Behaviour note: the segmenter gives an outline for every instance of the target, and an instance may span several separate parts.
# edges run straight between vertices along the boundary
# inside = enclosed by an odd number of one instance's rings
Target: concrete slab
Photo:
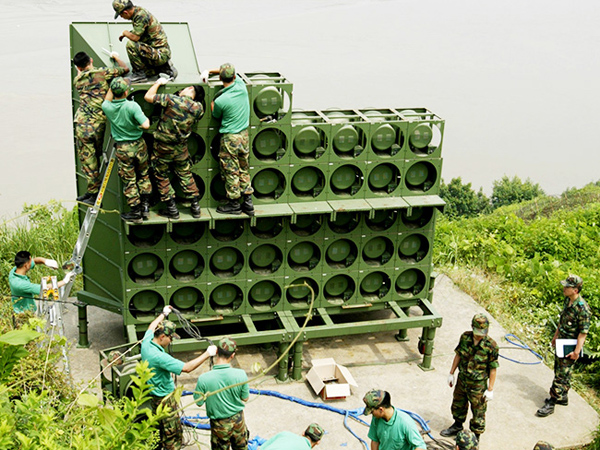
[[[450,408],[452,391],[445,383],[460,333],[470,328],[470,320],[476,312],[486,312],[470,297],[455,287],[449,278],[441,275],[436,282],[434,304],[445,319],[436,336],[433,365],[435,370],[424,372],[417,365],[422,359],[416,348],[420,330],[409,330],[409,342],[397,342],[391,332],[315,340],[305,343],[303,369],[308,371],[312,359],[330,357],[349,368],[359,386],[347,399],[326,403],[342,409],[355,409],[363,406],[362,397],[371,388],[387,389],[391,394],[393,404],[399,408],[415,412],[428,421],[435,439],[441,439],[438,432],[452,423]],[[499,450],[510,449],[531,450],[538,440],[545,440],[560,448],[574,448],[590,442],[599,424],[598,414],[575,392],[571,392],[569,407],[557,406],[555,414],[546,418],[537,418],[534,413],[543,404],[553,377],[553,371],[544,365],[523,365],[501,359],[494,399],[489,405],[487,415],[487,430],[482,436],[480,449]],[[363,445],[344,428],[344,416],[270,397],[252,395],[245,410],[251,436],[270,437],[283,430],[301,433],[310,422],[319,422],[328,431],[322,442],[322,448],[364,449]],[[98,374],[98,350],[124,343],[121,316],[91,307],[89,312],[91,349],[77,349],[76,308],[70,305],[64,315],[68,338],[72,342],[71,365],[74,378],[81,383],[87,383]],[[271,376],[252,381],[251,387],[274,390],[309,401],[323,403],[314,393],[306,381],[279,383]],[[245,369],[251,378],[250,368],[257,362],[265,369],[276,360],[275,351],[255,346],[240,349],[236,365]],[[492,317],[490,335],[501,345],[501,355],[533,363],[536,358],[527,351],[509,349],[504,337],[506,333]],[[209,369],[203,365],[193,373],[179,378],[177,382],[192,391],[198,375]],[[194,438],[204,445],[209,445],[209,435],[207,431],[195,432],[186,431],[188,443]],[[347,424],[368,444],[367,427],[350,419]],[[204,413],[204,409],[192,405],[185,410],[188,415]],[[182,360],[190,359],[193,353],[179,355]],[[183,405],[191,404],[191,397],[184,397]]]

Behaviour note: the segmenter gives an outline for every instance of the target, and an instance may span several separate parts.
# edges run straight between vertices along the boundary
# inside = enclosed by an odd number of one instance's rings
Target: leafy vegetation
[[[538,183],[534,184],[531,180],[521,181],[519,177],[515,176],[512,179],[505,175],[502,179],[493,182],[493,189],[491,199],[491,204],[494,209],[504,206],[510,205],[533,199],[545,195]]]
[[[446,202],[445,215],[450,218],[467,217],[474,217],[491,210],[490,201],[485,195],[481,189],[476,193],[469,182],[464,185],[460,176],[451,180],[449,184],[442,182],[440,188],[440,195]]]

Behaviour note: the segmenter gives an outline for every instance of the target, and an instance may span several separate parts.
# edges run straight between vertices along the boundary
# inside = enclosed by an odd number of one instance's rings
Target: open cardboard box
[[[311,361],[313,365],[305,377],[317,395],[320,395],[324,400],[341,399],[351,395],[351,390],[350,386],[358,387],[356,382],[346,367],[336,363],[333,358],[325,358]]]

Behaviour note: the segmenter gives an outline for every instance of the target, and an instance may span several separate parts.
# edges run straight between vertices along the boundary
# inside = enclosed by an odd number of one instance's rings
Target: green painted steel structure
[[[141,226],[123,222],[117,213],[101,214],[96,221],[83,262],[85,288],[77,294],[81,302],[121,313],[130,343],[136,340],[167,303],[172,305],[200,327],[205,336],[231,335],[241,344],[292,342],[310,305],[310,291],[301,283],[309,283],[315,291],[313,316],[301,340],[380,331],[399,330],[398,339],[405,338],[407,328],[423,328],[420,346],[424,353],[423,368],[430,368],[434,334],[443,321],[432,305],[433,278],[431,260],[437,210],[444,206],[439,194],[444,121],[425,108],[404,108],[357,110],[293,111],[293,84],[280,73],[238,73],[247,85],[252,108],[250,125],[251,169],[256,216],[220,216],[215,209],[225,197],[217,159],[219,138],[218,125],[206,107],[223,86],[216,77],[202,83],[187,23],[164,23],[179,76],[161,90],[171,94],[193,83],[205,88],[204,106],[207,111],[196,124],[189,145],[195,177],[201,193],[202,218],[195,220],[183,206],[180,220],[163,219],[154,212]],[[86,51],[98,65],[111,65],[102,48],[126,54],[124,44],[117,40],[123,26],[115,23],[73,23],[70,28],[71,52]],[[104,210],[124,211],[125,206],[118,174],[112,173],[102,206]],[[132,84],[131,97],[140,103],[153,124],[161,110],[142,99],[150,83]],[[184,338],[175,344],[175,350],[199,349],[207,344]],[[86,181],[77,163],[77,192],[85,192]],[[390,317],[373,319],[372,311],[390,310]],[[73,90],[73,112],[78,107],[77,93]],[[280,378],[287,376],[288,367],[281,367]],[[144,135],[151,149],[151,132]]]

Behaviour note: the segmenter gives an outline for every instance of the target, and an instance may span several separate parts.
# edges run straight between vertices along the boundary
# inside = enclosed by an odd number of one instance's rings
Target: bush
[[[470,183],[463,184],[462,179],[459,177],[451,180],[449,184],[445,184],[443,180],[440,189],[440,195],[446,203],[444,214],[450,218],[467,217],[474,217],[480,214],[489,212],[490,208],[490,202],[481,189],[477,193],[473,190]]]
[[[524,182],[521,181],[519,177],[516,176],[511,179],[507,176],[504,176],[501,180],[493,181],[493,188],[491,200],[492,207],[495,209],[500,207],[514,204],[533,199],[534,198],[545,195],[538,183],[534,184],[528,179]]]

